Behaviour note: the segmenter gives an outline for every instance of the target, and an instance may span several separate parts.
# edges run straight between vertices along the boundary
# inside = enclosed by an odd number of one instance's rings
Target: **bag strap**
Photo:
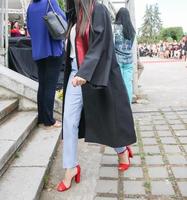
[[[49,3],[47,2],[46,15],[48,13],[49,7]]]
[[[49,9],[50,6],[52,10],[54,14],[55,13],[56,13],[53,6],[52,5],[51,0],[48,0],[48,2],[46,12],[47,13]]]
[[[54,9],[54,7],[52,5],[51,0],[48,0],[48,4],[52,9],[53,13],[55,14],[57,19],[64,29],[65,29],[64,25],[59,17],[59,16]]]

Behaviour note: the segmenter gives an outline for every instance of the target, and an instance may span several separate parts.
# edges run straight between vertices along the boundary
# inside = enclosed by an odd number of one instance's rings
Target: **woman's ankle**
[[[129,161],[128,151],[123,152],[125,153],[119,154],[118,153],[119,162],[122,163],[127,163],[128,165]]]
[[[77,170],[75,166],[74,168],[70,168],[66,169],[65,174],[66,175],[73,175],[77,173]]]

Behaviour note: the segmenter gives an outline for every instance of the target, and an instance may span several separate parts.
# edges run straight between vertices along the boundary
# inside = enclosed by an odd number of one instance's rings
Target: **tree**
[[[58,0],[59,4],[60,7],[64,10],[65,9],[65,5],[64,0]]]
[[[152,6],[150,6],[146,5],[146,9],[145,14],[143,18],[144,21],[140,29],[139,30],[140,35],[140,39],[144,41],[142,42],[147,42],[145,41],[149,39],[147,38],[152,38],[152,12],[153,14],[152,10]]]
[[[158,36],[159,33],[162,28],[162,22],[160,17],[161,13],[159,11],[159,7],[157,2],[154,6],[153,19],[153,34],[154,36]]]
[[[146,9],[145,14],[143,18],[144,21],[142,25],[139,30],[139,36],[138,40],[141,42],[146,43],[152,43],[157,41],[158,39],[159,33],[162,27],[162,22],[160,16],[159,8],[158,4],[154,4],[152,5],[146,5]]]
[[[182,27],[170,27],[168,28],[163,28],[161,31],[160,35],[160,39],[164,41],[168,41],[169,38],[172,38],[173,40],[180,41],[183,35],[184,34],[183,29]]]

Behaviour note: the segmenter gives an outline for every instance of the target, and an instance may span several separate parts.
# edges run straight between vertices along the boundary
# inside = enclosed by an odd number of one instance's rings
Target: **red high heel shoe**
[[[73,177],[72,178],[71,183],[69,187],[66,187],[63,181],[61,181],[57,187],[57,191],[62,192],[67,190],[71,188],[73,178],[75,178],[75,181],[77,184],[80,183],[80,179],[81,171],[80,165],[78,165],[76,166],[77,170],[77,174]]]
[[[118,154],[118,155],[122,155],[123,154],[127,151],[128,151],[128,159],[129,163],[128,164],[126,163],[119,163],[118,168],[118,170],[122,171],[126,171],[130,166],[130,158],[134,157],[133,156],[133,153],[130,147],[128,145],[125,150],[126,151],[122,151],[124,152]]]

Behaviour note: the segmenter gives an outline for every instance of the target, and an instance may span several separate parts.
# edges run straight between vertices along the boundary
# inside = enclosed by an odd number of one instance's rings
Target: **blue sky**
[[[136,18],[136,24],[138,29],[141,25],[143,21],[142,18],[145,12],[146,3],[147,4],[149,4],[158,3],[160,10],[161,14],[161,18],[163,22],[163,26],[165,27],[176,26],[182,26],[185,32],[187,32],[187,0],[135,0]]]

